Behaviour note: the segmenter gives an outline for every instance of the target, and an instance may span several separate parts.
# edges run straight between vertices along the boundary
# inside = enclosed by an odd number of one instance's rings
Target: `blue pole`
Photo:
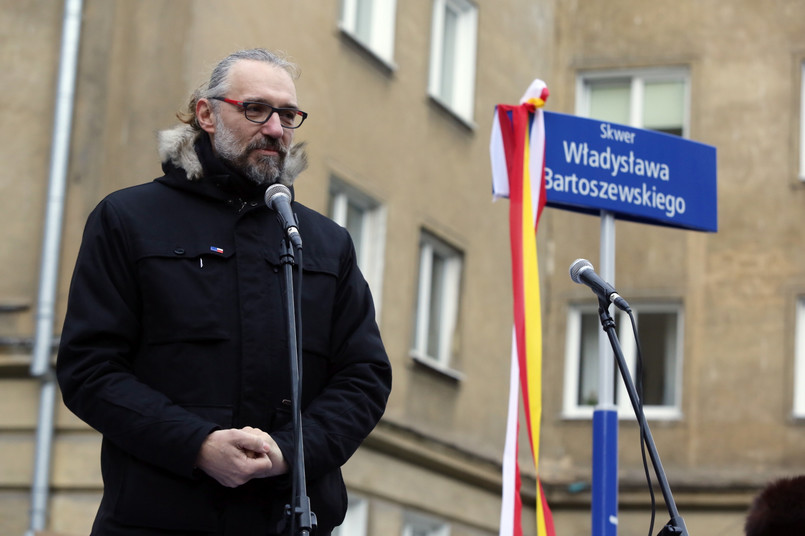
[[[618,505],[618,417],[614,391],[615,375],[614,355],[606,333],[601,329],[599,333],[599,391],[598,402],[593,417],[592,495],[591,502],[592,536],[617,536]],[[599,275],[614,286],[615,241],[614,214],[603,210],[601,216]]]
[[[618,498],[618,415],[616,409],[597,409],[593,413],[593,463],[592,486],[592,536],[615,536],[617,532]]]

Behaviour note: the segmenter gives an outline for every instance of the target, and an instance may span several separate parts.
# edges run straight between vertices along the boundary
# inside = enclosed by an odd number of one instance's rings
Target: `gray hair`
[[[283,69],[295,80],[299,77],[300,71],[297,65],[289,60],[284,55],[261,48],[255,48],[233,52],[219,62],[212,71],[209,81],[194,91],[184,112],[179,112],[177,115],[181,121],[190,125],[196,130],[200,130],[195,115],[195,110],[199,99],[223,96],[228,90],[230,85],[229,74],[231,69],[238,61],[245,60],[257,61],[270,64]],[[214,109],[218,106],[217,100],[212,102]]]

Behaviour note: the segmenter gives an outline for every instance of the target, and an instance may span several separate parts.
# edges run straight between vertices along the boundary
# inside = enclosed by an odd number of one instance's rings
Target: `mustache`
[[[281,157],[285,157],[288,152],[288,147],[286,146],[279,140],[268,138],[263,138],[261,139],[257,139],[249,143],[246,148],[246,151],[259,150],[269,150],[276,151]]]

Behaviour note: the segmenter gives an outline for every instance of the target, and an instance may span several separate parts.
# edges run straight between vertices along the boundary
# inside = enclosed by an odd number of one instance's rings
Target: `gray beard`
[[[279,155],[274,156],[262,155],[255,161],[248,160],[250,152],[256,149],[271,147],[271,144],[260,141],[256,141],[249,144],[241,151],[238,150],[237,142],[231,130],[222,125],[220,121],[216,121],[216,129],[213,146],[218,156],[231,167],[238,171],[251,181],[260,186],[267,186],[278,182],[284,171],[286,149],[281,142],[277,142]]]

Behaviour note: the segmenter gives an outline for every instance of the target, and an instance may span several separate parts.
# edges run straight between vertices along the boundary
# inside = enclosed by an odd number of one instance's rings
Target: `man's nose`
[[[284,130],[281,123],[279,115],[276,113],[272,113],[268,120],[261,125],[261,132],[265,135],[277,139],[281,138],[284,134]]]

